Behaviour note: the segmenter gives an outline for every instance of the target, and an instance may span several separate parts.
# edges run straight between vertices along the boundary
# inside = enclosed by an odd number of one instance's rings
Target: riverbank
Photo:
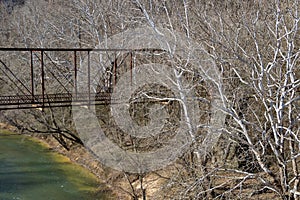
[[[111,173],[109,169],[107,169],[103,166],[96,160],[94,158],[83,146],[77,145],[72,146],[69,150],[67,150],[60,145],[54,138],[50,136],[36,135],[32,135],[33,140],[35,140],[42,143],[46,146],[51,150],[60,154],[66,157],[70,160],[70,162],[77,164],[83,167],[89,171],[96,176],[98,180],[100,185],[105,185],[105,188],[101,188],[101,189],[102,190],[98,192],[112,193],[116,194],[116,191],[114,191],[114,187],[112,183],[115,180],[110,180],[114,178],[107,175]]]
[[[92,154],[87,151],[83,146],[77,145],[72,146],[68,151],[60,145],[52,136],[48,135],[33,134],[29,135],[28,134],[24,135],[19,133],[18,129],[14,127],[4,123],[0,123],[0,129],[2,135],[22,135],[27,138],[37,143],[54,152],[55,152],[64,157],[56,158],[59,159],[64,159],[64,161],[71,162],[80,166],[86,169],[94,175],[99,183],[99,188],[97,192],[100,193],[104,193],[111,194],[112,199],[120,199],[124,200],[131,199],[126,190],[120,189],[120,185],[125,185],[125,183],[120,184],[120,182],[124,182],[124,180],[121,180],[121,173],[107,168],[95,159]]]
[[[106,193],[104,184],[101,184],[95,176],[87,170],[78,165],[74,164],[70,159],[49,149],[46,144],[41,142],[35,138],[18,134],[2,129],[0,132],[0,158],[1,162],[0,167],[0,199],[39,199],[43,197],[43,199],[59,199],[63,200],[74,199],[91,199],[108,200],[111,195],[107,191]]]
[[[141,189],[140,180],[137,175],[133,175],[125,174],[119,171],[109,168],[105,166],[95,159],[95,157],[85,148],[83,146],[77,145],[72,146],[68,151],[60,145],[53,137],[49,136],[37,135],[33,135],[33,139],[38,141],[42,143],[52,150],[60,154],[69,158],[71,162],[75,163],[83,167],[92,173],[97,177],[100,184],[105,186],[105,188],[101,188],[100,193],[107,193],[112,194],[112,199],[130,200],[134,199],[133,194],[137,195],[139,200],[143,200],[142,194],[142,190],[145,190],[147,195],[147,199],[154,199],[159,200],[162,195],[158,193],[160,193],[161,187],[166,179],[161,177],[164,175],[168,176],[168,170],[160,171],[160,174],[156,173],[149,173],[143,177],[143,189]]]
[[[112,199],[132,200],[133,193],[139,194],[140,198],[138,199],[142,199],[141,193],[140,182],[136,175],[130,175],[114,170],[103,165],[95,159],[93,155],[89,152],[82,146],[78,145],[73,145],[68,151],[64,148],[50,135],[45,135],[35,134],[27,135],[27,134],[23,137],[27,137],[34,141],[39,143],[50,150],[58,153],[66,158],[71,162],[83,167],[96,176],[101,187],[99,187],[99,193],[106,193],[111,194]],[[143,189],[147,190],[147,199],[153,199],[150,197],[157,196],[157,192],[162,184],[160,177],[155,174],[149,174],[143,178]],[[18,130],[14,127],[4,124],[0,124],[0,128],[6,132],[10,133],[12,132],[18,134]]]

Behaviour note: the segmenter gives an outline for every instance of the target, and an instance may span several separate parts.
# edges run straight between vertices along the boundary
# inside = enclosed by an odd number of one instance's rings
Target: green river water
[[[106,195],[102,194],[99,194],[99,184],[94,176],[86,170],[77,165],[73,164],[66,158],[51,151],[46,147],[41,144],[26,137],[18,135],[4,134],[0,132],[0,200],[61,200],[102,199],[100,200],[108,199]]]

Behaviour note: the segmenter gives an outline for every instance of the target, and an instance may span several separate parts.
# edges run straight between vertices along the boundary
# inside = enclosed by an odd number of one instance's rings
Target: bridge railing
[[[54,107],[58,107],[71,106],[72,102],[76,105],[90,105],[92,100],[94,104],[100,105],[98,104],[109,104],[111,100],[110,93],[103,92],[95,94],[83,93],[78,93],[75,98],[75,94],[65,93],[54,94],[38,95],[33,96],[31,95],[16,95],[4,96],[0,96],[0,110],[17,109],[37,108]]]

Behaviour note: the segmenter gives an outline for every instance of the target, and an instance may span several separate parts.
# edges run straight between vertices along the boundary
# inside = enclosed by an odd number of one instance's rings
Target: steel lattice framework
[[[108,88],[104,91],[96,92],[92,92],[90,88],[90,58],[90,54],[92,51],[99,52],[108,52],[115,55],[119,52],[126,53],[130,60],[130,69],[132,69],[134,65],[132,59],[134,53],[139,52],[147,52],[162,51],[158,49],[102,49],[80,48],[0,48],[0,75],[8,80],[10,84],[15,86],[13,90],[13,94],[6,94],[5,90],[0,92],[0,110],[22,109],[71,106],[74,102],[78,105],[90,105],[92,99],[97,104],[107,104],[110,102],[111,92],[111,88]],[[72,72],[70,76],[63,78],[72,83],[72,89],[66,89],[62,83],[61,78],[52,73],[53,79],[59,83],[61,87],[65,88],[65,92],[51,92],[46,90],[47,80],[46,70],[52,67],[57,67],[55,63],[50,59],[48,53],[52,52],[66,53],[70,56],[71,54],[72,65],[71,63]],[[13,54],[17,55],[21,53],[27,56],[26,62],[30,66],[24,66],[28,69],[30,69],[30,74],[27,81],[22,80],[22,78],[12,70],[5,60],[5,56]],[[79,61],[79,55],[84,53],[87,57],[88,79],[87,89],[85,93],[80,93],[77,91],[78,83],[77,79],[79,67],[78,65]],[[111,63],[111,67],[113,76],[111,83],[116,81],[118,63],[116,61]],[[36,79],[39,79],[39,90],[37,91]],[[39,73],[35,73],[37,68]],[[48,63],[44,64],[47,59]],[[3,83],[1,88],[4,88]]]

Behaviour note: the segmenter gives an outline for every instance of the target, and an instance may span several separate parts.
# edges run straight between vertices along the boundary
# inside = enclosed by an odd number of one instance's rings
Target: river
[[[43,145],[24,136],[8,134],[3,134],[0,129],[0,200],[36,200],[40,199],[47,200],[90,200],[98,199],[103,200],[108,199],[107,195],[97,192],[100,184],[97,180],[91,173],[79,166],[71,163],[68,159],[63,156],[53,152]]]

